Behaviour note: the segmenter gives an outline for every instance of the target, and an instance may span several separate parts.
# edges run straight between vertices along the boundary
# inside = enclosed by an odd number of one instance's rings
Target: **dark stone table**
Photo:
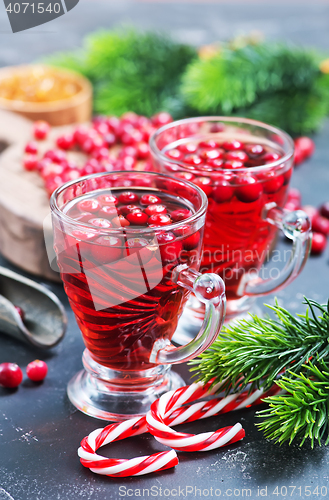
[[[195,433],[241,422],[246,431],[244,442],[207,453],[180,454],[180,464],[175,469],[139,478],[115,479],[95,475],[80,465],[76,452],[81,439],[103,423],[81,414],[69,402],[66,395],[66,386],[71,377],[81,368],[82,340],[61,285],[47,284],[65,304],[69,318],[68,332],[63,342],[49,353],[45,354],[0,335],[0,361],[14,361],[25,368],[29,361],[39,357],[47,361],[50,371],[44,383],[37,385],[25,380],[16,392],[0,389],[0,500],[102,500],[159,496],[173,498],[177,489],[177,496],[184,498],[226,497],[307,498],[326,498],[329,494],[329,448],[316,446],[312,451],[308,443],[302,449],[296,444],[279,446],[265,439],[255,426],[256,418],[252,409],[237,412],[182,426],[181,430]],[[85,33],[98,27],[109,27],[122,23],[133,23],[142,28],[157,28],[170,31],[176,38],[197,44],[225,38],[254,29],[262,30],[269,38],[290,40],[327,49],[329,38],[329,4],[325,2],[274,2],[270,5],[234,1],[230,3],[212,2],[135,2],[127,0],[81,0],[80,4],[68,14],[41,28],[14,35],[9,32],[9,24],[0,10],[0,65],[29,61],[53,51],[77,47]],[[292,185],[300,189],[303,195],[303,203],[317,205],[329,198],[328,140],[329,122],[315,138],[317,149],[312,159],[298,168],[294,174]],[[281,303],[294,312],[300,312],[305,308],[301,304],[303,295],[325,303],[328,298],[328,249],[322,256],[310,258],[301,276],[291,285],[277,295]],[[111,445],[103,452],[109,456],[127,458],[151,453],[165,449],[149,436],[145,435]],[[176,369],[188,380],[188,371],[185,365]],[[287,244],[280,239],[279,247],[282,252],[287,248]],[[13,266],[0,259],[0,265]],[[265,299],[273,304],[273,295]]]

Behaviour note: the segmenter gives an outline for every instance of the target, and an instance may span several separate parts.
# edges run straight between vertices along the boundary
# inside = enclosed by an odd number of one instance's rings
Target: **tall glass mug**
[[[51,204],[55,251],[65,289],[83,337],[86,348],[83,355],[84,368],[68,384],[68,394],[72,403],[84,413],[102,419],[116,421],[143,414],[149,409],[151,403],[165,391],[175,389],[184,384],[183,380],[171,370],[169,365],[189,360],[205,350],[215,339],[223,323],[225,308],[224,282],[217,274],[199,274],[203,235],[208,198],[201,189],[191,183],[160,174],[133,172],[114,172],[89,176],[66,184],[52,193]],[[192,291],[205,306],[204,321],[196,337],[186,345],[176,348],[170,342],[189,295]]]
[[[283,208],[287,198],[287,191],[293,168],[294,145],[292,140],[285,132],[257,121],[242,118],[200,117],[173,122],[154,133],[149,141],[154,165],[158,171],[169,173],[177,178],[191,181],[203,190],[208,197],[208,210],[205,228],[203,256],[200,271],[215,273],[222,277],[226,287],[228,320],[250,309],[255,298],[276,291],[290,283],[301,272],[309,253],[311,238],[310,221],[303,211],[286,212]],[[279,268],[272,268],[268,277],[262,267],[274,242],[278,228],[294,242],[289,260]],[[188,303],[196,318],[202,309],[200,301],[192,300]]]

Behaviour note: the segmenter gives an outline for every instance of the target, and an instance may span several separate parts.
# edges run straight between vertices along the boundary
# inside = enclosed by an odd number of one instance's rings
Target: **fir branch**
[[[301,447],[306,439],[310,439],[312,448],[316,440],[320,444],[326,434],[326,445],[329,441],[329,366],[322,360],[317,359],[315,363],[310,362],[306,365],[301,365],[305,372],[298,375],[289,371],[289,376],[284,376],[275,383],[288,394],[272,396],[264,398],[264,402],[269,404],[269,408],[258,412],[258,416],[264,419],[261,423],[255,424],[264,432],[264,436],[281,444],[288,440],[290,445],[294,439],[299,439]]]
[[[268,306],[275,314],[278,319],[266,318],[260,318],[252,314],[250,319],[236,322],[225,328],[211,347],[190,363],[193,367],[191,371],[197,371],[198,379],[205,383],[214,378],[216,382],[223,382],[226,390],[240,391],[247,387],[251,390],[262,387],[266,390],[271,387],[280,374],[289,368],[287,377],[298,374],[313,356],[320,360],[326,357],[329,353],[328,339],[329,335],[329,301],[326,308],[316,302],[305,298],[305,302],[308,306],[306,313],[295,317],[276,302],[276,306]],[[320,317],[316,316],[316,310],[320,313]]]

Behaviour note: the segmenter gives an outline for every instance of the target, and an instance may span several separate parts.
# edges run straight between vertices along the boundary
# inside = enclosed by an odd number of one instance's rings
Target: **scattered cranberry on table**
[[[15,363],[4,362],[0,364],[0,386],[13,389],[19,386],[23,379],[23,374],[21,368]]]
[[[38,359],[33,361],[28,364],[26,369],[26,373],[29,379],[35,382],[39,382],[43,380],[46,376],[48,371],[48,367],[46,363],[43,361]]]
[[[313,235],[312,243],[311,248],[311,254],[315,255],[319,255],[320,254],[325,250],[327,243],[327,241],[326,236],[320,233],[314,232]]]
[[[313,154],[315,149],[315,145],[312,139],[308,137],[304,136],[306,137],[299,137],[294,140],[295,147],[295,151],[294,162],[296,166],[298,165],[307,159]]]

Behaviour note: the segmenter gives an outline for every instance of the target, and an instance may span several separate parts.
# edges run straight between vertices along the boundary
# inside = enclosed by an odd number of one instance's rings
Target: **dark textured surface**
[[[114,479],[94,475],[80,465],[76,452],[82,438],[103,423],[88,417],[73,408],[66,397],[66,383],[81,368],[82,340],[72,314],[68,308],[69,326],[65,340],[47,355],[0,335],[0,361],[15,361],[23,367],[38,356],[48,362],[50,372],[43,384],[37,385],[25,380],[17,391],[0,390],[0,500],[105,500],[122,498],[129,493],[131,498],[148,498],[148,493],[141,490],[153,487],[153,496],[173,498],[165,489],[180,488],[180,498],[184,498],[185,487],[208,489],[210,499],[221,489],[221,496],[259,498],[262,492],[266,498],[281,498],[285,496],[291,498],[326,498],[329,494],[329,448],[316,446],[312,451],[307,444],[301,449],[296,445],[280,447],[264,439],[254,426],[256,420],[253,410],[246,410],[180,427],[192,433],[211,430],[240,421],[246,431],[244,442],[219,450],[201,454],[180,454],[180,465],[173,470],[140,478]],[[66,15],[43,27],[24,34],[10,35],[8,22],[0,8],[0,65],[29,61],[55,50],[77,47],[85,33],[99,26],[108,27],[122,23],[133,23],[142,28],[159,28],[170,31],[176,38],[197,44],[226,38],[255,29],[263,30],[269,38],[289,40],[326,49],[329,45],[329,5],[325,2],[276,2],[272,4],[241,2],[222,3],[136,2],[125,0],[81,0],[78,6]],[[296,170],[291,184],[302,191],[304,203],[317,205],[329,198],[328,140],[329,128],[329,122],[316,137],[317,150],[311,161],[304,164]],[[302,310],[301,301],[304,294],[323,303],[328,298],[329,254],[327,250],[321,257],[311,257],[301,276],[278,296],[282,303],[293,312]],[[141,436],[105,447],[103,452],[109,456],[127,458],[154,452],[164,448],[148,436]],[[67,307],[67,301],[60,285],[49,285]],[[205,498],[207,493],[192,490],[185,498]],[[176,369],[187,378],[187,367]],[[281,251],[289,248],[285,242],[279,241]],[[119,490],[120,485],[133,491]],[[0,264],[10,266],[0,258]],[[273,295],[266,299],[272,303]]]

